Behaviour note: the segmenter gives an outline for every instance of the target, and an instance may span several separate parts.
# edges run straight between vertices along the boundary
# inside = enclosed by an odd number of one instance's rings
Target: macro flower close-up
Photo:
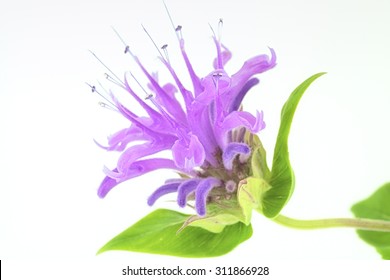
[[[1,50],[0,55],[0,129],[0,164],[1,168],[0,201],[0,271],[3,279],[122,279],[135,276],[158,279],[158,272],[177,272],[212,280],[216,276],[259,275],[277,279],[296,278],[302,279],[363,276],[365,272],[372,279],[387,279],[390,267],[383,260],[390,260],[390,133],[387,127],[390,120],[390,81],[388,77],[389,53],[390,1],[348,0],[338,1],[192,0],[28,1],[3,2],[0,9]],[[327,264],[336,260],[370,260],[357,268],[353,263]],[[169,279],[184,278],[171,273]]]
[[[276,56],[274,50],[270,48],[270,54],[262,54],[248,59],[235,74],[225,73],[224,67],[233,54],[214,36],[216,55],[215,61],[209,63],[213,68],[206,76],[199,76],[193,68],[184,47],[181,26],[177,26],[175,29],[183,58],[192,82],[190,89],[183,85],[168,58],[161,54],[159,58],[171,75],[174,83],[160,84],[156,75],[146,69],[136,55],[126,45],[125,52],[131,55],[150,83],[138,93],[130,83],[139,83],[130,72],[126,73],[124,81],[115,80],[116,84],[134,98],[144,110],[145,115],[137,115],[123,105],[116,99],[114,94],[110,94],[110,105],[129,121],[129,126],[115,133],[108,138],[108,145],[99,144],[103,149],[121,152],[117,165],[113,170],[105,168],[106,176],[99,188],[98,193],[100,197],[105,197],[114,187],[123,182],[158,169],[172,169],[181,177],[168,179],[152,193],[147,202],[151,206],[162,196],[169,193],[177,193],[177,203],[181,208],[192,202],[198,216],[205,216],[207,203],[214,202],[223,206],[225,200],[230,200],[235,194],[240,181],[250,176],[252,171],[248,164],[253,148],[253,135],[265,128],[262,111],[252,114],[244,110],[242,103],[245,96],[260,80],[254,76],[271,69],[276,65]],[[147,157],[166,150],[170,151],[171,158]],[[92,91],[98,90],[93,86]],[[218,23],[222,26],[222,20]]]
[[[259,82],[258,76],[276,66],[276,52],[270,47],[268,53],[258,54],[244,61],[239,69],[231,74],[224,68],[232,57],[232,52],[221,42],[223,21],[219,19],[217,33],[210,24],[215,55],[207,74],[199,74],[186,50],[182,25],[175,25],[167,7],[163,4],[177,39],[180,55],[185,66],[185,73],[176,70],[168,55],[168,44],[163,44],[161,49],[143,25],[144,32],[157,51],[158,59],[169,78],[169,82],[160,82],[159,73],[149,70],[117,31],[112,29],[124,46],[124,54],[130,56],[146,83],[142,83],[132,70],[125,72],[123,80],[103,62],[95,53],[91,52],[107,71],[106,76],[112,87],[107,91],[99,81],[99,86],[88,84],[91,90],[102,98],[100,105],[118,114],[127,121],[127,125],[109,136],[107,143],[95,140],[96,145],[108,151],[120,153],[115,166],[104,166],[105,177],[98,188],[98,196],[103,199],[118,186],[137,177],[162,169],[170,169],[171,175],[154,186],[146,202],[151,207],[158,201],[169,196],[178,208],[186,208],[186,214],[166,209],[157,209],[115,237],[100,249],[98,253],[113,250],[121,250],[187,257],[212,257],[226,254],[252,236],[252,211],[258,212],[278,224],[298,229],[313,229],[335,227],[350,227],[359,229],[358,233],[362,239],[369,243],[379,238],[388,237],[390,222],[383,215],[372,214],[370,207],[379,205],[378,213],[388,213],[387,206],[377,200],[389,195],[390,184],[385,184],[369,198],[354,205],[351,210],[357,218],[338,218],[301,220],[283,216],[281,212],[292,196],[295,186],[295,176],[290,159],[288,139],[294,115],[302,96],[310,85],[326,73],[322,72],[312,75],[296,87],[282,107],[271,167],[267,164],[266,151],[261,140],[261,132],[266,126],[263,110],[245,111],[244,99]],[[374,245],[383,258],[389,258],[385,241]],[[134,105],[128,106],[118,99],[118,91],[124,92],[126,99],[132,99]],[[181,81],[184,74],[190,78],[190,86]]]

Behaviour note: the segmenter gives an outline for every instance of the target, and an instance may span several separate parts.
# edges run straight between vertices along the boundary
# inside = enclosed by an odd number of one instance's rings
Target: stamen
[[[222,77],[222,73],[218,72],[214,72],[212,76],[213,76],[213,82],[215,87],[216,87],[218,93],[218,82],[221,77]]]
[[[92,93],[96,92],[96,87],[95,86],[90,84],[86,82],[86,83],[91,89]]]
[[[102,102],[98,102],[99,105],[104,108],[109,109],[113,111],[117,111],[115,112],[119,111],[115,108],[114,108],[110,105],[106,103]]]
[[[125,41],[120,35],[114,27],[112,27],[113,30],[116,34],[122,43],[124,44],[125,48],[124,52],[125,54],[128,53],[132,56],[134,57],[133,53],[131,51],[129,46]]]
[[[160,56],[160,57],[164,59],[164,58],[160,50],[157,46],[155,42],[149,33],[143,25],[141,25],[143,29],[149,38],[152,42],[158,52]]]
[[[104,73],[105,76],[107,80],[119,86],[119,87],[123,87],[123,85],[117,82],[117,80],[115,79],[107,73]]]
[[[175,29],[176,34],[179,40],[179,41],[183,39],[182,32],[182,26],[180,25],[178,25]]]
[[[152,94],[150,94],[144,98],[146,99],[144,100],[148,100],[153,98],[155,96]]]
[[[214,30],[210,23],[208,23],[209,26],[212,32],[214,38],[216,38],[216,35]]]
[[[182,39],[181,28],[182,28],[179,24],[176,28],[174,23],[172,17],[166,4],[164,0],[163,2],[164,6],[170,21],[173,29],[174,29],[177,37],[179,41]]]
[[[124,87],[124,84],[118,76],[107,66],[102,62],[103,61],[99,59],[96,54],[91,51],[90,52],[104,67],[117,79],[116,84],[118,84],[122,87]]]
[[[123,44],[127,47],[127,45],[125,41],[124,40],[117,31],[114,27],[111,27],[116,34]]]
[[[186,135],[182,130],[179,125],[162,107],[159,103],[155,100],[153,95],[148,93],[145,89],[130,71],[130,74],[132,77],[140,87],[142,90],[146,95],[145,99],[148,100],[150,100],[152,103],[160,112],[170,124],[185,141],[187,141]]]
[[[145,94],[146,95],[145,99],[151,99],[149,98],[153,97],[153,95],[147,92],[145,89],[133,74],[132,72],[129,72],[131,76],[136,82]]]
[[[223,19],[221,18],[219,19],[218,28],[218,39],[219,43],[221,41],[222,33],[223,23]]]
[[[170,63],[167,49],[168,45],[166,44],[165,44],[160,48],[163,49],[165,56],[166,60],[168,63],[169,65]]]
[[[91,89],[92,93],[96,93],[106,101],[110,104],[108,104],[103,102],[99,102],[99,105],[103,107],[108,107],[113,110],[116,111],[117,111],[116,105],[104,95],[97,90],[95,86],[88,83],[86,83]],[[101,87],[105,90],[101,85],[100,83],[99,83]]]
[[[221,19],[220,19],[218,25],[218,35],[217,37],[214,31],[214,30],[210,24],[209,25],[212,31],[214,40],[216,45],[217,51],[217,64],[219,69],[223,69],[223,65],[221,49],[221,34],[223,24],[223,20]]]

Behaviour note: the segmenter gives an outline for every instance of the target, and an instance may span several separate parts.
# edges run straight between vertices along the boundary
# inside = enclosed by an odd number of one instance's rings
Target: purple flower
[[[244,135],[257,133],[265,127],[262,112],[250,113],[242,110],[241,102],[250,89],[259,83],[259,79],[252,77],[276,66],[276,57],[274,51],[270,49],[271,55],[258,55],[246,61],[238,72],[232,75],[225,72],[224,67],[231,57],[231,52],[214,36],[217,56],[213,63],[214,69],[204,77],[196,75],[185,50],[180,25],[176,30],[182,55],[192,82],[192,91],[186,88],[181,82],[168,59],[161,55],[160,59],[172,77],[174,84],[170,83],[163,85],[158,82],[157,75],[150,73],[127,46],[125,52],[131,55],[149,81],[146,99],[141,98],[132,88],[127,73],[122,81],[116,83],[138,102],[144,111],[144,115],[138,115],[118,101],[114,95],[110,94],[112,107],[129,120],[129,127],[122,129],[108,138],[108,146],[99,145],[109,151],[117,151],[122,152],[114,169],[104,168],[106,176],[99,187],[98,194],[103,199],[112,188],[125,181],[158,169],[171,169],[181,174],[181,178],[168,180],[151,194],[148,200],[148,205],[153,205],[158,198],[169,193],[177,193],[177,202],[180,208],[192,203],[199,217],[206,215],[206,204],[219,199],[224,194],[234,195],[239,181],[251,175],[246,163],[251,155],[252,150]],[[160,152],[170,150],[172,155],[168,158],[150,157]]]

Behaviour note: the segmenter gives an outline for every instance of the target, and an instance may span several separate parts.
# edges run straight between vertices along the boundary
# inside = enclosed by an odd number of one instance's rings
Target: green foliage
[[[229,252],[239,244],[250,238],[252,234],[252,228],[241,223],[237,223],[233,225],[226,226],[221,233],[213,233],[202,228],[189,226],[185,228],[179,233],[177,233],[189,216],[178,212],[164,209],[160,209],[151,213],[115,237],[100,249],[98,253],[100,253],[111,250],[120,250],[177,256],[182,257],[190,257],[194,258],[203,257],[213,257],[222,255]]]
[[[302,96],[310,84],[325,73],[318,73],[307,79],[294,90],[284,105],[281,112],[281,121],[275,147],[271,174],[268,182],[271,187],[270,190],[265,193],[263,199],[263,213],[266,217],[271,218],[276,217],[289,199],[294,189],[295,180],[294,179],[294,174],[290,163],[288,145],[288,138],[294,114],[298,104]]]
[[[364,218],[381,220],[390,221],[390,183],[387,183],[378,189],[376,192],[366,199],[354,205],[351,209],[355,216],[359,218]],[[376,248],[376,249],[381,255],[383,259],[390,260],[390,232],[371,231],[361,230],[357,230],[358,235],[365,241]]]

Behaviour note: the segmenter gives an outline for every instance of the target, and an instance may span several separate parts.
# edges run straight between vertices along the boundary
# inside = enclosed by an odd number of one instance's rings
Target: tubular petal
[[[196,212],[197,212],[199,216],[204,216],[206,213],[206,203],[207,197],[210,191],[215,187],[221,185],[221,181],[218,179],[211,177],[204,179],[201,181],[196,189],[195,196],[195,204]]]
[[[118,170],[122,173],[125,173],[135,161],[142,158],[170,148],[174,142],[167,141],[165,138],[165,141],[159,141],[161,142],[154,141],[132,146],[126,149],[121,155],[118,161],[117,166]]]
[[[100,198],[104,198],[111,189],[115,187],[118,183],[115,179],[113,179],[110,177],[106,176],[103,180],[98,189],[98,195]],[[117,172],[117,169],[114,169],[113,172]]]
[[[191,170],[195,167],[201,166],[204,162],[205,158],[205,151],[203,146],[196,135],[191,134],[187,139],[182,138],[176,141],[172,147],[172,152],[173,158],[177,166],[187,171]]]
[[[231,59],[232,55],[232,54],[225,46],[221,44],[222,49],[220,57],[222,61],[222,66],[223,68],[230,59]],[[221,69],[218,66],[218,57],[214,59],[213,64],[214,69]],[[216,41],[215,39],[214,41]]]
[[[177,202],[180,207],[185,207],[187,202],[187,199],[188,195],[194,191],[198,185],[200,181],[200,179],[190,179],[186,181],[180,184],[180,185],[178,188]]]
[[[151,195],[148,199],[147,202],[149,206],[152,206],[156,201],[158,199],[162,196],[171,193],[176,192],[180,183],[169,183],[160,187],[156,190]]]
[[[168,169],[177,170],[176,166],[172,160],[160,158],[152,158],[154,159],[149,159],[137,161],[132,164],[125,173],[120,173],[117,168],[110,170],[105,167],[104,170],[107,176],[103,180],[98,190],[98,196],[102,198],[106,196],[109,191],[117,185],[125,181],[145,174],[159,169]],[[175,181],[180,184],[183,181]]]
[[[226,169],[228,170],[232,170],[233,168],[233,162],[237,155],[244,156],[244,158],[246,158],[251,154],[251,150],[249,146],[247,144],[243,143],[229,143],[223,152],[222,159],[223,157],[223,163]]]
[[[251,78],[253,79],[248,80],[238,93],[233,97],[230,98],[232,98],[231,103],[228,109],[228,112],[237,111],[239,108],[245,96],[250,89],[259,83],[259,79],[255,78]]]
[[[225,149],[228,143],[227,134],[230,131],[235,128],[244,127],[248,129],[251,133],[256,133],[265,128],[265,124],[263,120],[263,112],[259,113],[258,110],[255,118],[250,112],[241,111],[233,111],[225,118],[221,122],[216,129],[217,136],[215,137],[219,140],[220,148]]]

